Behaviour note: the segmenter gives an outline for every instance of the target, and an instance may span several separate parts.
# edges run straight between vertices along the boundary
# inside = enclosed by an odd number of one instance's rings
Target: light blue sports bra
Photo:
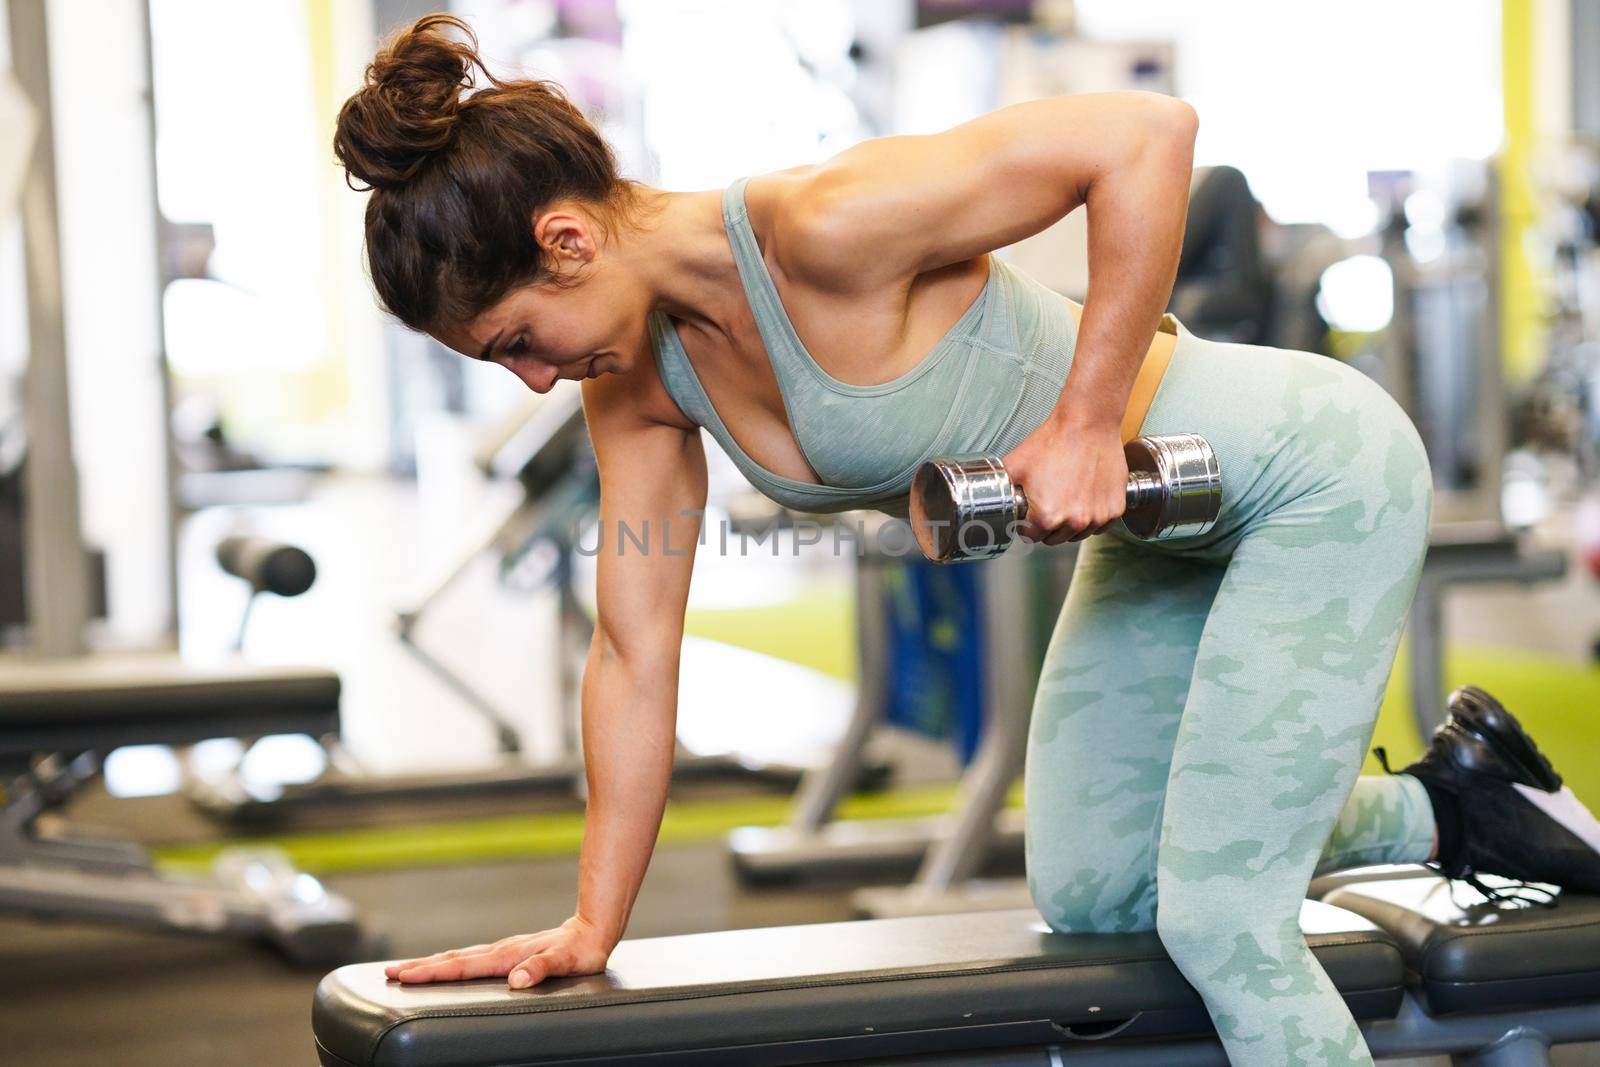
[[[791,479],[766,470],[743,451],[713,407],[668,316],[658,311],[651,318],[652,343],[664,387],[687,418],[708,430],[752,484],[773,501],[798,511],[828,513],[866,507],[903,515],[911,479],[919,465],[929,458],[976,453],[1005,454],[1045,419],[1060,397],[1073,356],[1077,326],[1065,298],[990,255],[986,287],[948,332],[916,366],[892,382],[858,387],[835,380],[814,360],[798,338],[764,262],[745,207],[745,177],[726,188],[722,203],[723,218],[741,280],[773,369],[796,443],[824,485]]]

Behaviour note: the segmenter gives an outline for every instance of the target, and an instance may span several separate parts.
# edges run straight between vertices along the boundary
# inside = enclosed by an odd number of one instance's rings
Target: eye
[[[519,355],[526,351],[527,346],[524,336],[519,335],[506,349],[507,355]]]

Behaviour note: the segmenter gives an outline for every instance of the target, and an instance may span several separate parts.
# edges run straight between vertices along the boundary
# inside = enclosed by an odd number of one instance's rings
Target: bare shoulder
[[[842,216],[869,217],[873,214],[862,198],[872,196],[871,190],[853,182],[847,164],[836,158],[827,162],[761,175],[747,185],[745,197],[751,223],[768,258],[776,264],[787,283],[831,293],[858,292],[869,282],[876,284],[882,271],[860,271],[861,263],[877,234],[850,226]]]
[[[930,169],[926,159],[929,137],[881,137],[862,142],[819,164],[763,176],[746,189],[752,222],[788,281],[828,294],[853,295],[901,288],[920,273],[949,263],[929,261],[923,250],[926,231],[939,225],[939,206],[925,203],[931,182],[917,175],[918,168]],[[951,257],[950,263],[974,257]]]

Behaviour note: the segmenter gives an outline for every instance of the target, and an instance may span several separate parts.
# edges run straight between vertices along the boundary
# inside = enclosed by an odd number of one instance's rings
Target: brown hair
[[[333,148],[353,189],[358,181],[372,191],[365,212],[366,249],[371,278],[384,307],[412,329],[427,330],[467,321],[519,286],[541,280],[549,271],[530,228],[539,207],[568,197],[611,209],[632,199],[633,183],[619,177],[613,151],[558,85],[545,80],[498,80],[484,67],[472,29],[456,17],[437,14],[425,16],[387,42],[366,69],[364,84],[340,109]],[[483,77],[483,87],[469,94],[475,71]]]

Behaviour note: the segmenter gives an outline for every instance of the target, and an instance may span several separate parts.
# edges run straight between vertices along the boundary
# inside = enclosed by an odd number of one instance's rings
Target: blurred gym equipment
[[[100,758],[119,745],[183,744],[240,733],[336,730],[339,679],[327,671],[230,665],[202,670],[163,653],[135,656],[85,655],[85,631],[103,596],[94,558],[82,547],[78,480],[72,445],[50,100],[50,77],[44,4],[24,1],[6,4],[11,54],[18,83],[38,117],[36,144],[26,163],[20,200],[28,302],[28,360],[22,408],[25,445],[11,450],[6,480],[13,519],[0,527],[21,532],[3,548],[21,578],[25,610],[11,613],[22,652],[0,660],[0,780],[6,785],[0,824],[0,909],[42,917],[84,918],[200,933],[267,938],[294,960],[319,964],[356,955],[364,941],[350,906],[273,853],[236,853],[221,858],[209,879],[182,879],[155,871],[141,848],[129,841],[82,839],[42,826],[98,769]]]
[[[1191,187],[1189,213],[1169,310],[1196,335],[1218,340],[1252,344],[1270,343],[1277,294],[1275,276],[1260,241],[1265,216],[1242,171],[1230,166],[1198,167]]]
[[[1501,582],[1528,586],[1561,579],[1567,572],[1568,561],[1565,551],[1540,547],[1498,521],[1435,524],[1416,593],[1410,609],[1406,634],[1410,649],[1409,668],[1414,720],[1419,737],[1426,738],[1446,719],[1445,696],[1448,690],[1444,669],[1446,645],[1444,595],[1456,586]]]
[[[528,400],[485,439],[474,460],[481,473],[496,480],[514,480],[523,491],[502,513],[487,516],[479,531],[470,535],[460,551],[448,558],[422,591],[395,612],[395,631],[407,650],[492,727],[502,754],[517,754],[522,742],[510,720],[468,680],[419,642],[418,631],[429,609],[447,594],[477,560],[487,553],[498,559],[502,578],[529,592],[542,586],[556,590],[560,615],[557,668],[564,708],[564,738],[568,750],[576,751],[576,726],[570,710],[576,708],[582,660],[593,628],[573,593],[570,557],[577,529],[589,512],[598,505],[598,475],[584,422],[580,389],[559,387],[546,395]],[[552,783],[559,784],[573,773],[570,767],[555,771]]]
[[[26,589],[28,531],[23,496],[27,478],[28,456],[25,431],[18,421],[0,427],[0,648],[22,648],[27,646],[32,632],[29,627],[29,607]],[[81,546],[87,570],[89,604],[84,621],[102,618],[106,611],[105,554],[89,546]]]
[[[1022,766],[1032,694],[1047,625],[1039,627],[1035,604],[1059,603],[1075,552],[1067,549],[1001,556],[978,570],[979,659],[981,735],[963,774],[951,814],[931,818],[854,821],[835,818],[838,806],[851,791],[874,734],[885,726],[893,671],[883,568],[891,562],[873,551],[870,537],[867,553],[857,561],[858,699],[831,761],[805,774],[788,824],[781,827],[740,827],[729,836],[730,857],[739,876],[751,884],[788,881],[804,877],[876,876],[915,869],[912,891],[939,896],[972,879],[989,863],[1020,860],[1022,840],[1021,812],[1004,810],[1005,797]]]
[[[174,407],[170,423],[172,449],[178,469],[174,495],[182,507],[193,512],[208,507],[297,503],[307,500],[323,467],[316,465],[296,465],[270,462],[232,445],[213,399],[203,395],[190,395]],[[170,245],[181,231],[169,223],[164,229]]]
[[[92,611],[90,564],[82,546],[77,472],[72,450],[64,312],[61,299],[60,239],[45,10],[42,3],[7,4],[10,49],[16,80],[36,118],[34,147],[23,169],[19,199],[23,252],[31,269],[25,272],[29,359],[23,383],[23,414],[28,458],[22,469],[20,495],[27,502],[22,523],[28,641],[42,655],[71,655],[83,651],[83,631]]]
[[[94,919],[185,932],[266,939],[296,963],[321,964],[352,958],[370,950],[350,904],[270,850],[235,850],[219,856],[210,879],[184,878],[155,871],[143,849],[130,841],[85,839],[63,832],[43,833],[39,821],[61,807],[98,771],[100,758],[117,747],[132,744],[190,744],[214,738],[298,732],[321,734],[337,731],[339,679],[319,669],[257,667],[236,663],[203,670],[164,655],[121,656],[99,655],[6,663],[0,667],[0,778],[6,783],[0,821],[0,910],[47,918]]]
[[[282,597],[296,597],[309,590],[315,581],[316,571],[314,561],[304,550],[264,538],[236,535],[224,539],[216,548],[216,558],[223,570],[246,581],[251,586],[251,595],[243,612],[234,644],[234,652],[242,651],[251,611],[259,594],[270,593]]]
[[[581,675],[593,625],[574,589],[572,561],[576,535],[598,504],[598,476],[583,419],[580,390],[574,386],[531,399],[485,440],[474,461],[486,477],[515,480],[523,492],[502,512],[490,515],[459,552],[449,557],[421,593],[395,613],[395,630],[404,648],[493,729],[501,759],[481,770],[393,774],[373,774],[330,733],[315,735],[329,756],[327,772],[308,782],[252,782],[241,775],[242,758],[226,773],[188,781],[185,792],[207,813],[236,823],[276,823],[310,807],[537,791],[581,800],[585,789],[579,726]],[[419,632],[428,613],[486,553],[497,561],[502,582],[523,594],[553,589],[558,603],[559,635],[554,654],[561,701],[550,713],[560,716],[563,750],[554,758],[534,762],[523,758],[523,740],[511,718],[464,675],[423,643]],[[267,591],[292,596],[308,587],[316,569],[309,556],[297,547],[251,538],[228,538],[217,547],[218,564],[251,585],[253,593]],[[733,754],[691,752],[680,744],[674,767],[674,778],[735,778],[782,790],[793,789],[801,778],[801,768],[759,762]]]

